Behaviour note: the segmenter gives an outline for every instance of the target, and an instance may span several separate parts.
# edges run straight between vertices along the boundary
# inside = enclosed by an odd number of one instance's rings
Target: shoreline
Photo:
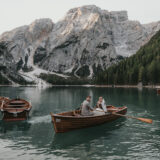
[[[95,87],[99,87],[112,88],[140,88],[138,89],[145,88],[149,88],[156,89],[160,89],[160,85],[146,85],[142,86],[136,85],[95,85]]]
[[[34,87],[43,88],[58,87],[88,87],[103,88],[101,87],[106,88],[136,88],[140,89],[144,88],[159,89],[160,89],[160,85],[146,85],[142,86],[136,85],[93,85],[87,84],[85,85],[40,85],[42,86],[36,85],[0,85],[0,87]]]

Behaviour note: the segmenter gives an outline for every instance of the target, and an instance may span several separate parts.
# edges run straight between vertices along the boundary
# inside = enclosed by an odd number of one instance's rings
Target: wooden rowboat
[[[18,99],[13,99],[8,101],[3,104],[1,108],[1,113],[2,111],[3,116],[2,120],[7,121],[20,121],[28,119],[29,113],[32,107],[30,103],[23,99],[16,98]]]
[[[3,106],[3,104],[4,104],[10,100],[9,98],[5,97],[0,97],[0,110]]]
[[[160,89],[157,89],[157,94],[160,94]]]
[[[112,121],[120,117],[119,115],[112,114],[112,112],[125,115],[127,111],[127,107],[121,107],[107,106],[108,111],[109,113],[104,115],[94,116],[81,116],[81,111],[79,110],[67,112],[59,113],[60,114],[55,114],[51,113],[51,116],[54,127],[55,132],[57,133],[71,131],[71,130],[83,128],[97,125]]]

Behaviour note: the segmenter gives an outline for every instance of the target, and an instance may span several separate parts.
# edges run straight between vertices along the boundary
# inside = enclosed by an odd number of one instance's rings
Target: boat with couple
[[[129,116],[125,115],[127,112],[127,108],[126,106],[116,107],[112,105],[106,105],[105,101],[103,97],[99,97],[99,99],[96,106],[94,108],[90,106],[91,98],[91,96],[87,96],[85,100],[83,102],[80,108],[77,109],[72,111],[64,112],[56,114],[51,113],[52,122],[54,127],[55,132],[58,133],[66,132],[77,129],[89,127],[99,125],[105,123],[110,122],[117,119],[121,117],[124,117],[139,120],[139,121],[152,124],[153,120],[152,119],[144,118]]]
[[[94,106],[94,108],[90,106],[91,98],[91,96],[87,96],[85,100],[83,102],[80,108],[77,109],[73,111],[66,112],[55,114],[51,113],[52,120],[54,127],[56,133],[62,132],[66,132],[72,130],[82,128],[93,126],[101,124],[115,120],[120,117],[122,117],[119,115],[125,115],[127,111],[127,106],[117,107],[111,105],[107,105],[106,106],[104,98],[100,96],[95,108]]]

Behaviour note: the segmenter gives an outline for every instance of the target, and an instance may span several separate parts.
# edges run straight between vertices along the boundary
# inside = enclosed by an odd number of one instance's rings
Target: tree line
[[[126,85],[124,84],[134,85],[138,84],[141,81],[143,85],[152,84],[160,84],[160,31],[158,31],[151,39],[149,42],[139,49],[139,51],[134,55],[130,57],[123,60],[117,64],[113,65],[107,69],[107,70],[98,74],[95,78],[95,83],[98,84],[113,84]]]

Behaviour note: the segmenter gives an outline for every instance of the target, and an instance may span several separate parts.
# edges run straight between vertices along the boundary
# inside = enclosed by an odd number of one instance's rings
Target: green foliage
[[[2,75],[0,72],[0,85],[9,85],[11,83],[7,80],[9,79],[7,79],[3,76]]]
[[[23,77],[17,74],[12,75],[14,74],[9,74],[8,76],[12,81],[21,85],[31,85],[36,84],[34,82],[30,82],[26,81]]]
[[[84,66],[82,67],[77,71],[77,75],[84,78],[88,76],[89,76],[90,72],[89,67],[88,66]]]
[[[81,85],[88,84],[92,84],[92,80],[91,79],[83,78],[80,79],[75,77],[71,77],[65,78],[55,75],[51,74],[47,74],[41,73],[39,77],[40,78],[44,80],[49,83],[53,84],[54,85]]]
[[[107,71],[102,72],[96,76],[95,81],[96,84],[122,84],[120,85],[127,84],[132,84],[130,85],[139,84],[137,83],[141,82],[144,84],[159,84],[160,82],[160,31],[155,35],[154,35],[148,43],[139,49],[139,51],[134,55],[121,61],[121,62],[116,65],[113,65],[106,70]]]

